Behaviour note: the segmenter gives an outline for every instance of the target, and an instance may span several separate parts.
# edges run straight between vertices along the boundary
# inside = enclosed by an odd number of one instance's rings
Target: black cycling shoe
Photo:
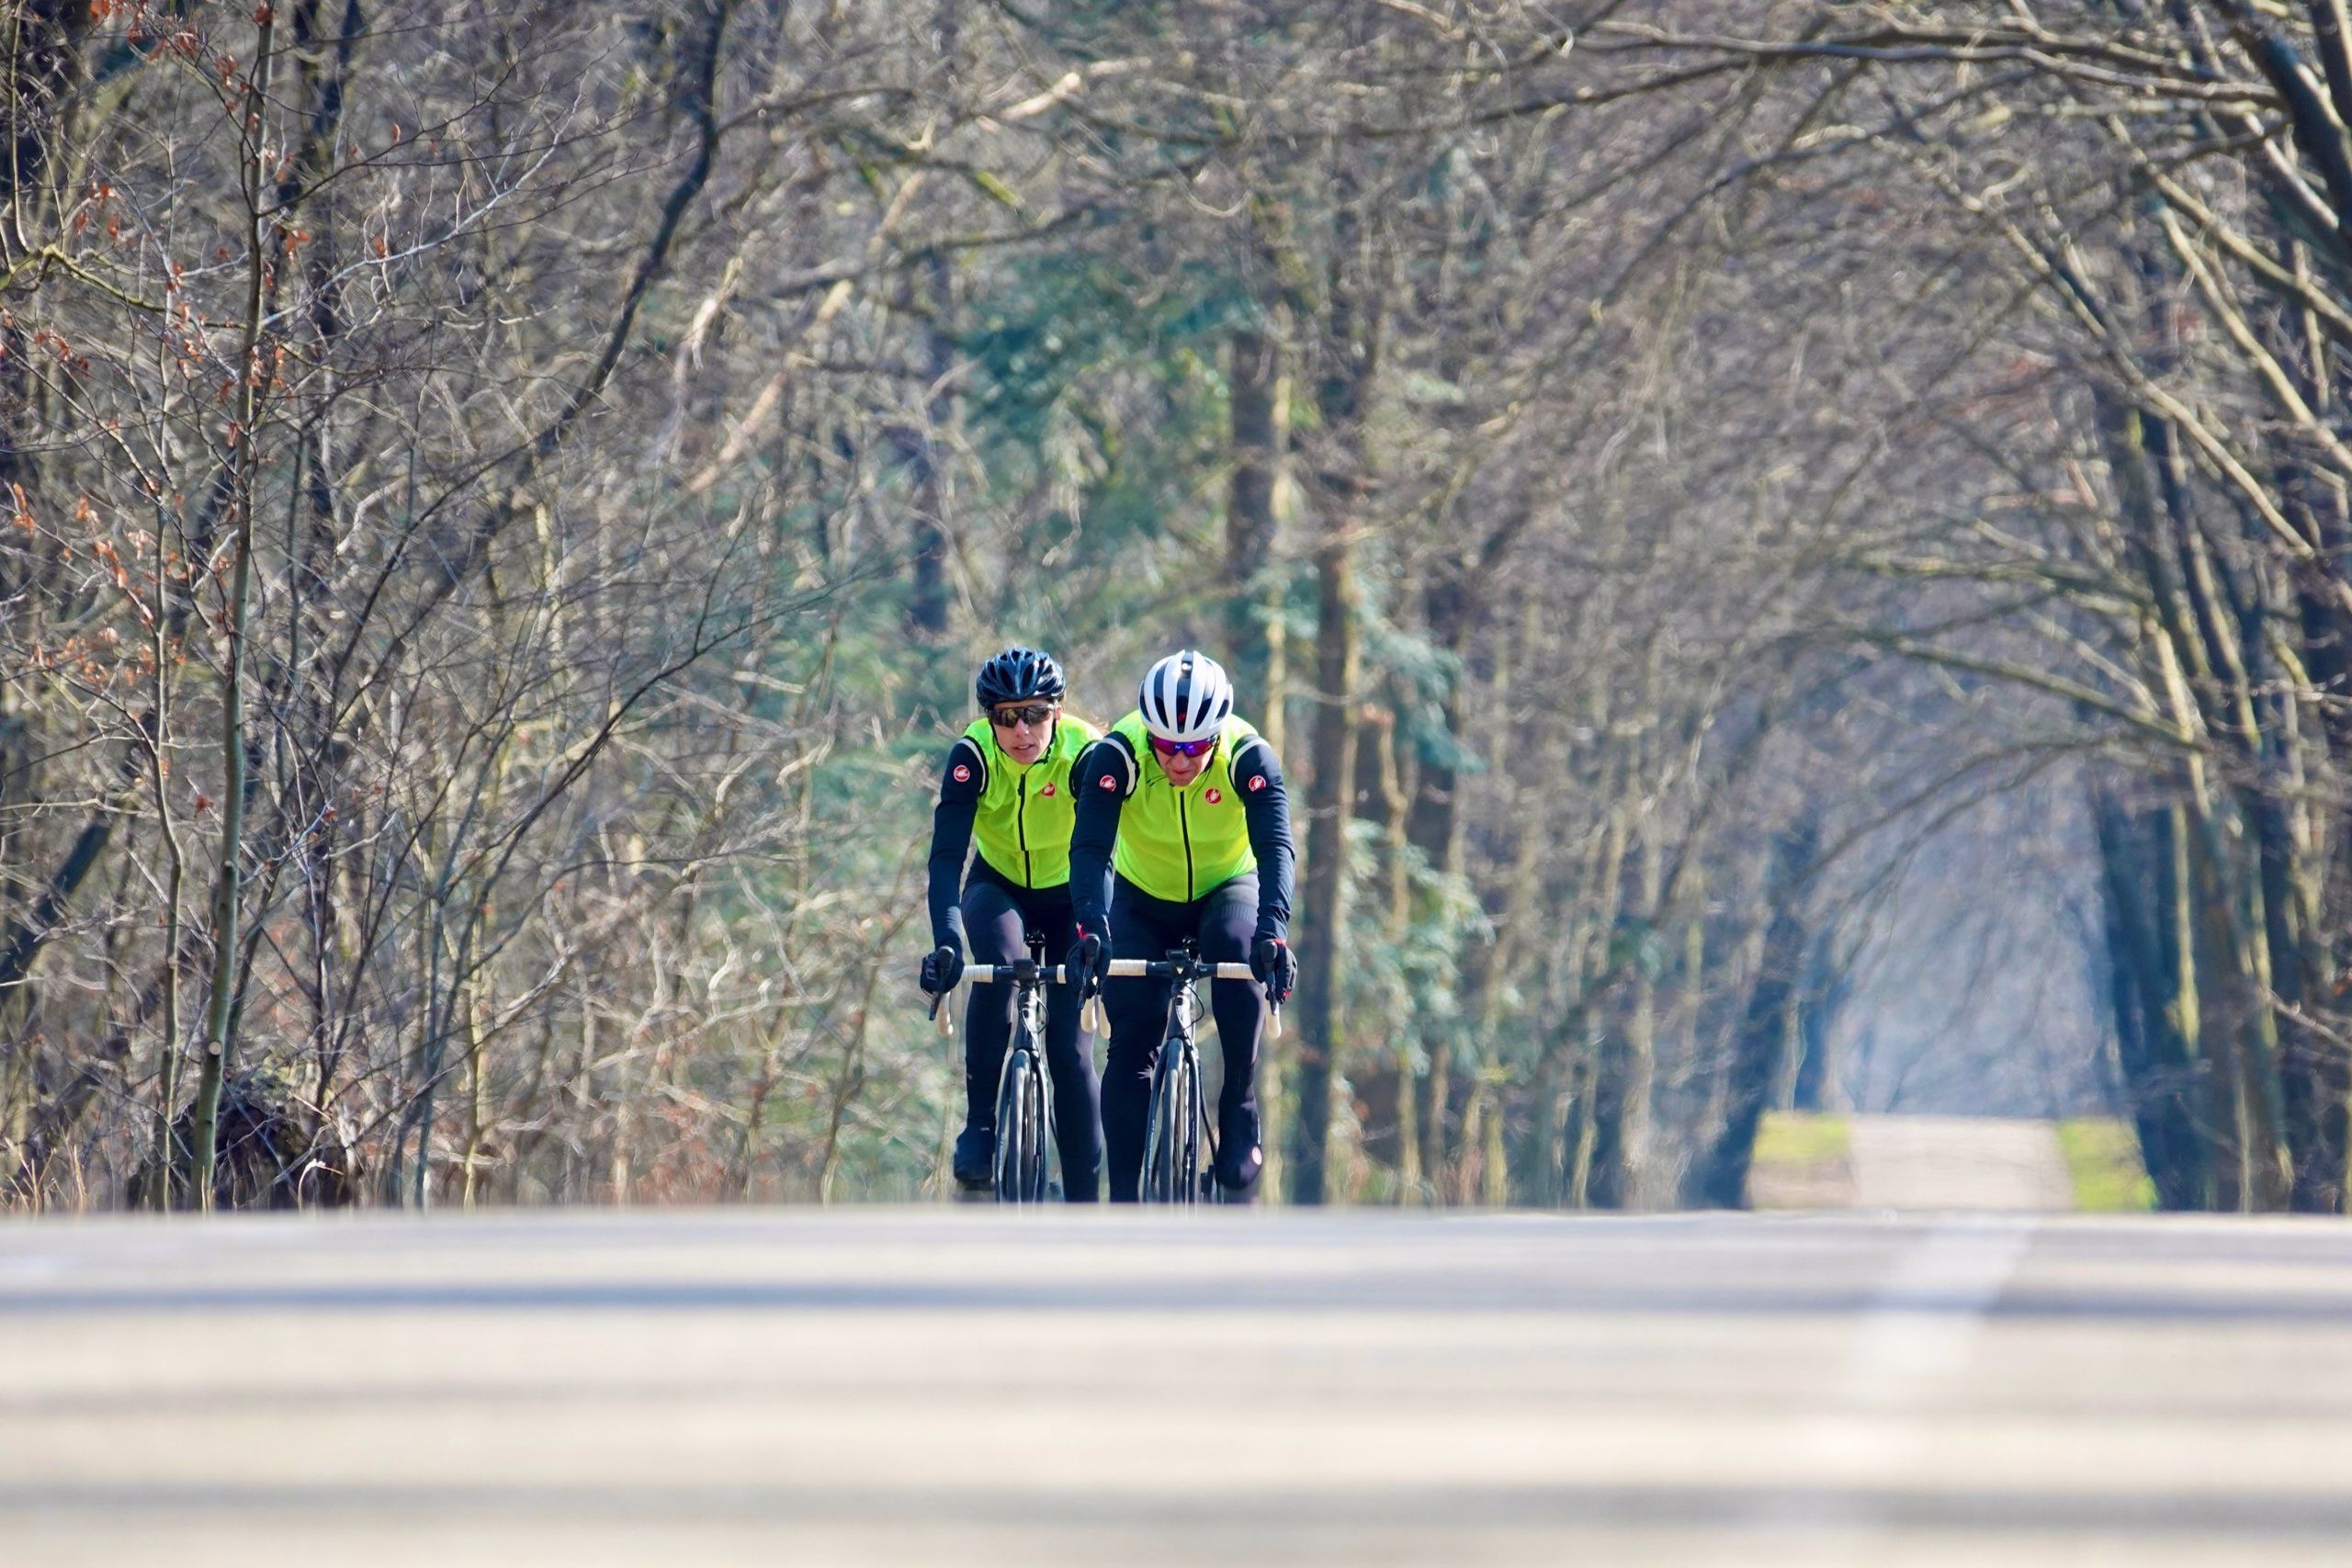
[[[968,1126],[957,1137],[952,1159],[952,1170],[956,1182],[967,1190],[988,1190],[993,1184],[993,1132],[990,1128]]]
[[[1220,1136],[1216,1152],[1216,1173],[1219,1184],[1229,1193],[1246,1193],[1254,1188],[1263,1169],[1263,1154],[1260,1140],[1260,1121],[1254,1108],[1246,1108],[1220,1118]]]

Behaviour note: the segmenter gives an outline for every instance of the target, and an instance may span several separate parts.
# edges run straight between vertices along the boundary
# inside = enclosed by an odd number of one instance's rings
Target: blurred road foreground
[[[0,1561],[8,1563],[1101,1563],[2340,1564],[2352,1555],[2352,1226],[2324,1222],[1944,1214],[1608,1218],[1363,1212],[1037,1213],[929,1208],[0,1223]]]

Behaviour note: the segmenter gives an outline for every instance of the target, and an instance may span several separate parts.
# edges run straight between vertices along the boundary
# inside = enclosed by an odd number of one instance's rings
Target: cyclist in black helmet
[[[1050,655],[1014,646],[985,661],[977,674],[976,693],[982,714],[951,747],[943,768],[929,866],[929,906],[935,949],[922,964],[922,987],[935,996],[953,987],[962,975],[967,942],[975,963],[1009,964],[1026,956],[1026,932],[1042,931],[1048,957],[1057,960],[1076,937],[1069,889],[1069,848],[1075,815],[1071,766],[1101,731],[1063,711],[1066,676]],[[1080,1033],[1078,988],[1064,986],[1048,988],[1045,1046],[1066,1196],[1073,1202],[1097,1200],[1102,1157],[1098,1094],[1090,1040]],[[1015,989],[1007,984],[973,987],[965,1027],[967,1115],[952,1157],[955,1179],[968,1190],[990,1186],[999,1077],[1012,1028]],[[977,841],[978,852],[966,875],[966,851]]]

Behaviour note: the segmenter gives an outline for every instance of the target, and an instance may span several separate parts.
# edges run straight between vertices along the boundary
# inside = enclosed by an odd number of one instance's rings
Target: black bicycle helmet
[[[1058,701],[1066,695],[1067,682],[1061,668],[1051,656],[1025,646],[1010,647],[984,662],[977,672],[976,692],[980,707],[987,709],[1004,703],[1034,700]]]

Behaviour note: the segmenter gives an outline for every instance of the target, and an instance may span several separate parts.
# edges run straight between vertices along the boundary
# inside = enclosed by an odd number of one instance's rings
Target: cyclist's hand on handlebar
[[[1253,942],[1250,956],[1251,972],[1265,986],[1270,1000],[1279,1004],[1288,999],[1296,977],[1296,960],[1283,939],[1261,936]]]
[[[941,945],[923,959],[921,971],[921,985],[923,991],[933,996],[943,995],[953,988],[961,977],[965,964],[961,954],[953,945]]]
[[[1066,964],[1073,980],[1080,985],[1081,997],[1091,997],[1099,990],[1110,958],[1109,945],[1106,934],[1091,931],[1080,926],[1066,957]]]

